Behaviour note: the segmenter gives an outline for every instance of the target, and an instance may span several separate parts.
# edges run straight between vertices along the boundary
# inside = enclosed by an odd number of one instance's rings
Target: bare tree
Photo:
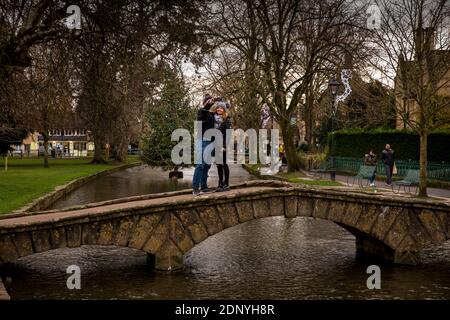
[[[19,126],[25,127],[27,116],[17,117],[23,111],[18,112],[9,107],[6,96],[14,100],[15,92],[3,90],[13,74],[33,65],[32,50],[37,44],[47,48],[51,45],[50,41],[66,39],[73,51],[68,63],[75,67],[77,71],[72,79],[75,103],[83,103],[77,110],[84,110],[83,115],[93,133],[96,144],[95,161],[102,162],[103,147],[107,142],[114,147],[114,156],[119,160],[125,160],[127,145],[134,130],[133,125],[142,109],[146,80],[152,76],[145,77],[139,68],[143,65],[152,63],[157,57],[169,54],[174,50],[189,52],[196,41],[195,24],[200,15],[200,9],[204,0],[187,1],[169,0],[130,0],[104,1],[76,0],[72,1],[30,0],[20,1],[6,0],[0,2],[0,109],[2,129],[14,122]],[[69,4],[78,6],[82,15],[82,30],[72,32],[65,27],[64,22]],[[8,132],[14,129],[9,127]]]
[[[200,16],[199,11],[200,1],[193,2],[137,0],[136,1],[102,2],[96,5],[96,14],[86,19],[86,30],[77,40],[79,47],[76,56],[81,86],[78,111],[93,133],[96,149],[93,162],[103,162],[103,146],[110,146],[115,159],[121,161],[126,159],[128,144],[136,132],[135,128],[142,128],[137,121],[143,117],[143,107],[148,95],[152,80],[151,72],[158,61],[175,52],[190,52],[197,40],[193,30],[196,21]]]
[[[61,37],[66,30],[62,20],[66,15],[66,8],[70,5],[63,1],[52,1],[48,0],[32,1],[21,1],[20,4],[16,1],[12,0],[5,0],[0,2],[0,68],[5,71],[5,67],[26,67],[31,65],[31,58],[29,54],[29,49],[33,46],[37,44],[46,42],[57,37]]]
[[[405,0],[401,1],[385,0],[379,0],[378,4],[381,9],[380,28],[373,31],[374,42],[379,48],[377,59],[373,61],[378,71],[395,85],[397,98],[396,108],[398,119],[420,135],[420,173],[419,196],[427,196],[427,147],[428,135],[434,130],[450,122],[450,39],[449,35],[450,25],[450,3],[445,0],[426,1],[422,0]]]
[[[207,89],[225,97],[233,106],[233,123],[237,126],[244,129],[253,128],[258,129],[261,124],[261,111],[264,101],[260,95],[261,79],[262,72],[258,65],[261,54],[261,48],[258,42],[257,36],[261,29],[258,24],[253,1],[213,1],[212,7],[209,8],[207,24],[201,28],[201,33],[207,36],[210,52],[202,62],[208,72],[207,80],[208,84]]]
[[[32,61],[29,49],[36,45],[45,43],[61,35],[67,30],[63,25],[62,20],[66,14],[65,9],[68,5],[63,1],[26,1],[2,0],[0,4],[0,140],[2,140],[3,150],[9,149],[8,144],[20,144],[22,140],[32,129],[29,125],[29,108],[17,108],[17,100],[27,94],[24,90],[23,81],[23,68],[31,67]]]
[[[29,115],[24,122],[28,122],[28,126],[39,132],[43,136],[44,156],[44,167],[49,167],[48,159],[49,141],[50,130],[62,128],[68,115],[72,112],[72,89],[70,85],[71,71],[70,66],[67,62],[66,48],[64,43],[56,42],[52,42],[52,49],[39,45],[35,46],[31,49],[32,65],[24,70],[23,75],[22,83],[24,91],[16,97],[17,108],[24,109],[29,109]]]
[[[263,103],[262,99],[259,97],[257,89],[260,85],[258,68],[250,64],[249,60],[239,51],[231,48],[225,48],[219,47],[203,59],[203,66],[207,71],[206,81],[208,85],[202,89],[213,94],[221,96],[231,103],[233,114],[233,124],[240,128],[246,130],[250,128],[258,129],[261,124],[261,110]]]
[[[260,85],[256,87],[259,96],[270,108],[271,113],[280,127],[290,170],[300,169],[300,160],[295,147],[291,122],[291,116],[296,112],[303,95],[308,92],[317,73],[333,65],[339,65],[346,53],[352,53],[352,49],[362,44],[361,38],[357,38],[360,22],[358,21],[361,11],[353,3],[342,0],[328,2],[284,0],[270,0],[246,1],[239,6],[234,0],[221,0],[211,11],[212,22],[208,26],[209,34],[219,38],[224,46],[230,46],[248,55],[250,42],[256,45],[254,64],[262,74]]]

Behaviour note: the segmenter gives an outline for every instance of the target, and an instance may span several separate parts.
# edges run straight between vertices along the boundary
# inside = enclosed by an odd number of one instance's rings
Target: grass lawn
[[[317,180],[303,179],[297,175],[299,174],[295,172],[292,173],[279,173],[278,175],[287,179],[289,182],[309,185],[328,186],[341,186],[342,184],[338,182],[329,180]]]
[[[304,179],[300,177],[298,172],[288,173],[283,173],[279,172],[281,173],[276,174],[276,176],[283,178],[290,182],[294,183],[298,183],[308,185],[329,186],[339,186],[343,185],[341,183],[328,180],[316,180]],[[255,164],[251,165],[246,165],[249,170],[255,174],[258,174],[261,167],[261,164]]]
[[[91,159],[87,158],[75,159],[49,159],[49,168],[43,168],[43,159],[26,159],[8,158],[8,171],[4,171],[4,159],[0,157],[0,214],[8,213],[12,211],[20,208],[37,198],[42,196],[52,191],[58,186],[63,185],[75,179],[93,174],[122,164],[119,163],[97,164],[90,164]],[[128,159],[129,163],[138,161],[136,157]]]

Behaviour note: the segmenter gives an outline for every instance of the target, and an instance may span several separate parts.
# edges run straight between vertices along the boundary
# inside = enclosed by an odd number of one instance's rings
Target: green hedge
[[[334,133],[334,146],[331,153],[336,156],[345,157],[362,158],[368,150],[373,149],[375,153],[379,155],[388,142],[394,150],[396,159],[402,159],[406,160],[410,159],[415,160],[419,160],[419,144],[420,140],[418,135],[410,131],[382,130],[362,131],[364,130],[341,130]],[[445,131],[433,132],[429,135],[428,142],[428,161],[441,161],[450,162],[450,131]],[[331,133],[328,138],[330,144]]]

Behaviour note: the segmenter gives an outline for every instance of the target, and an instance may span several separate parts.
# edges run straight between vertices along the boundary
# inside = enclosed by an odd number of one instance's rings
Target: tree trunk
[[[49,164],[48,157],[49,159],[48,151],[49,141],[49,137],[48,130],[44,130],[43,134],[44,143],[43,141],[44,147],[44,168],[49,168]]]
[[[126,162],[127,160],[127,147],[124,147],[120,145],[118,146],[116,146],[114,157],[115,160],[121,162]]]
[[[115,152],[114,153],[114,159],[120,162],[125,162],[127,161],[128,149],[128,142],[124,140],[126,139],[121,139],[121,141],[116,145],[114,147]]]
[[[312,112],[309,110],[308,109],[305,113],[305,141],[307,142],[310,149],[314,149],[313,142],[313,121]]]
[[[283,139],[284,147],[288,164],[288,172],[292,172],[300,170],[301,166],[300,158],[297,152],[294,141],[292,127],[289,120],[289,117],[285,117],[288,119],[284,119],[279,122],[280,126]]]
[[[424,133],[420,133],[420,165],[419,186],[419,197],[427,197],[427,146],[428,134]]]
[[[305,132],[305,140],[310,148],[313,148],[312,144],[313,120],[313,116],[314,98],[312,93],[311,90],[308,90],[306,97],[305,110],[304,108]]]
[[[94,157],[92,161],[92,163],[97,164],[102,164],[106,163],[103,153],[103,142],[99,139],[94,137],[94,142],[95,146],[94,153]]]
[[[106,144],[104,151],[104,158],[106,162],[109,161],[110,157],[110,144],[108,144],[110,143]]]

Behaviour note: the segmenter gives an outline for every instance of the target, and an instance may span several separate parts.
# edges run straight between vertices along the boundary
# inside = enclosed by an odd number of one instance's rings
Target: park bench
[[[358,185],[362,187],[364,186],[363,184],[363,180],[369,180],[374,175],[376,168],[376,166],[371,166],[361,165],[359,169],[358,174],[355,176],[349,176],[347,179],[347,185],[351,185],[349,183],[350,179],[353,179],[353,183],[351,184],[355,184],[355,181],[358,181]]]
[[[320,162],[319,167],[316,169],[311,170],[311,173],[316,176],[320,178],[322,173],[323,174],[328,173],[330,168],[331,168],[331,164],[330,161],[326,160]]]
[[[419,170],[408,169],[405,178],[399,181],[397,181],[393,182],[392,187],[393,192],[395,192],[395,187],[393,186],[398,186],[398,190],[397,193],[401,192],[400,191],[402,186],[404,187],[405,193],[406,191],[406,187],[408,187],[408,192],[411,193],[411,186],[417,187],[414,193],[417,193],[417,189],[419,182]]]

